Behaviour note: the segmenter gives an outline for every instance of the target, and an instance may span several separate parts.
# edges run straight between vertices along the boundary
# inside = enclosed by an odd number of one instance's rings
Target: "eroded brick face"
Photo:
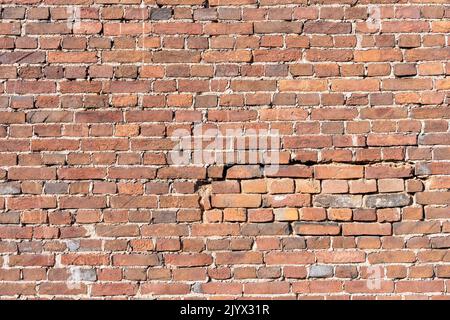
[[[169,298],[173,297],[220,298],[262,297],[271,298],[448,298],[450,287],[450,143],[448,94],[450,87],[450,8],[447,1],[429,0],[338,1],[334,0],[82,0],[2,0],[0,10],[0,298],[90,298]],[[177,136],[190,136],[195,127],[224,133],[227,129],[276,131],[279,139],[277,170],[271,170],[263,155],[255,161],[227,162],[175,162]],[[211,149],[219,154],[249,155],[249,146],[225,150]],[[206,140],[197,149],[208,151]]]

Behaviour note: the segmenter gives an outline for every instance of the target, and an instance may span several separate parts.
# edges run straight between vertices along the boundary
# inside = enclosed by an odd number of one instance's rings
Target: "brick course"
[[[448,299],[450,291],[450,153],[449,108],[450,72],[450,5],[441,0],[345,0],[124,0],[0,0],[0,298],[245,298],[398,299],[405,298]],[[272,172],[264,158],[242,163],[191,162],[180,164],[172,161],[178,132],[190,132],[201,123],[204,130],[277,130],[280,138],[278,171]],[[251,153],[248,146],[230,152],[241,157]],[[206,140],[199,150],[208,150]]]

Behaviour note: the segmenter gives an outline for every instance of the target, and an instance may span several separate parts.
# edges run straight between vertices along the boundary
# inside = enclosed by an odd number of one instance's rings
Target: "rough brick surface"
[[[0,298],[243,298],[411,298],[440,299],[450,297],[450,106],[450,7],[446,0],[350,0],[209,0],[59,0],[0,0]],[[270,170],[266,157],[244,162],[194,161],[194,150],[185,162],[176,162],[178,137],[187,137],[201,123],[203,130],[278,130],[278,170]],[[195,149],[244,156],[252,150],[244,143],[242,148],[214,150],[205,141]]]

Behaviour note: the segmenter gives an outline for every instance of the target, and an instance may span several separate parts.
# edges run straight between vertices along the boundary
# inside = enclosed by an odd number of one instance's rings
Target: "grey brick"
[[[170,8],[154,8],[156,9],[152,9],[151,12],[150,16],[151,20],[167,20],[171,18],[172,14],[172,9]]]
[[[19,182],[7,182],[3,183],[0,183],[0,195],[5,195],[20,194],[21,191],[20,184]]]
[[[370,195],[366,196],[365,201],[366,206],[372,208],[382,208],[401,207],[409,205],[411,202],[411,198],[408,194],[402,193],[396,194],[382,194]]]
[[[58,183],[46,183],[45,188],[45,193],[48,194],[67,194],[68,192],[68,186],[70,186],[66,183],[56,182]]]
[[[325,207],[350,208],[358,208],[362,206],[362,195],[340,195],[322,194],[315,196],[314,201],[314,206]]]

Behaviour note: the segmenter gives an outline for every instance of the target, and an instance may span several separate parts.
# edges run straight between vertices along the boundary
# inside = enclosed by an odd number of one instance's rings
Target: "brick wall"
[[[67,297],[169,298],[174,297],[220,298],[262,297],[275,298],[449,298],[450,283],[450,145],[448,93],[450,88],[450,8],[447,0],[135,0],[0,0],[0,298]],[[191,134],[193,127],[221,133],[234,129],[244,133],[230,138],[245,141],[243,148],[205,148],[205,136],[198,147],[175,151],[181,140],[188,142],[199,136]],[[251,162],[248,132],[276,132],[278,147],[261,153]],[[240,161],[180,161],[172,156],[182,153],[194,158],[195,150],[238,156]],[[270,164],[280,165],[276,170],[268,170]],[[275,153],[278,161],[267,160]]]

